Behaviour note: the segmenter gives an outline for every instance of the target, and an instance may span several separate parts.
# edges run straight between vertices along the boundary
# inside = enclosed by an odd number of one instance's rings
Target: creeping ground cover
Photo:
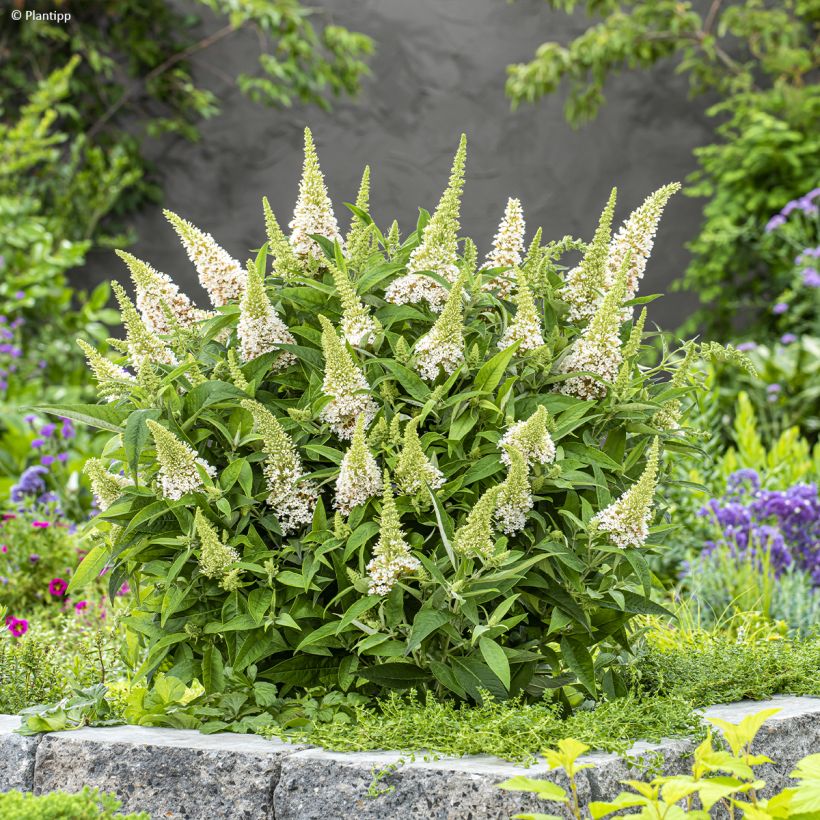
[[[368,215],[369,168],[343,232],[327,193],[310,131],[306,131],[304,169],[288,236],[264,200],[266,240],[247,265],[231,257],[209,234],[168,212],[212,304],[197,307],[167,275],[126,253],[119,253],[134,281],[135,302],[115,283],[126,334],[112,359],[80,340],[98,384],[101,404],[39,408],[111,432],[101,457],[85,465],[100,510],[88,532],[88,554],[72,578],[69,594],[105,571],[112,594],[128,583],[131,610],[123,622],[139,651],[133,682],[147,677],[213,708],[211,714],[265,707],[279,697],[315,688],[368,697],[408,689],[464,700],[553,697],[566,709],[588,698],[626,693],[631,619],[665,614],[652,599],[647,557],[662,542],[669,461],[695,451],[685,419],[692,363],[706,355],[741,360],[741,354],[712,344],[647,344],[645,297],[637,295],[664,206],[678,184],[663,186],[613,230],[616,196],[612,193],[591,243],[527,234],[520,202],[510,198],[487,257],[458,232],[467,150],[462,137],[441,202],[403,239],[396,223],[382,231]]]

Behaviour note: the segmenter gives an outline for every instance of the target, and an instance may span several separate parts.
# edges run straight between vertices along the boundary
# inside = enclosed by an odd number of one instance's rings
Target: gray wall
[[[372,212],[381,225],[398,218],[404,234],[413,228],[418,206],[433,208],[446,181],[449,164],[461,131],[468,133],[468,177],[463,214],[464,231],[475,238],[483,254],[489,244],[508,195],[522,198],[529,234],[541,224],[548,239],[571,234],[589,239],[612,184],[620,189],[618,222],[650,192],[669,180],[682,180],[694,167],[692,148],[706,141],[710,130],[701,105],[687,101],[685,84],[670,68],[615,78],[608,88],[608,102],[595,122],[575,132],[565,123],[558,95],[512,113],[504,94],[505,66],[528,59],[540,43],[548,39],[566,40],[584,29],[588,21],[551,11],[543,0],[397,0],[325,0],[332,20],[372,36],[378,45],[372,76],[358,100],[338,102],[330,114],[310,107],[281,111],[255,106],[234,89],[229,78],[255,64],[254,37],[242,33],[201,55],[196,62],[199,79],[224,99],[223,115],[203,125],[201,143],[146,144],[161,170],[166,205],[213,234],[233,254],[243,261],[264,237],[260,198],[267,194],[282,224],[290,219],[300,172],[303,125],[311,125],[337,214],[347,223],[343,201],[353,201],[363,165],[370,162],[373,174]],[[668,207],[642,292],[660,292],[683,271],[688,257],[682,245],[694,236],[699,222],[699,202],[678,195]],[[192,269],[158,207],[133,220],[140,239],[132,250],[201,296]],[[81,276],[83,285],[125,276],[120,262],[110,253],[96,253]],[[651,319],[670,328],[681,322],[693,301],[677,293],[653,305]]]

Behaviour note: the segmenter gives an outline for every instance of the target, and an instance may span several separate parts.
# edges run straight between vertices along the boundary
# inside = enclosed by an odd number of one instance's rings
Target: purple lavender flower
[[[782,213],[778,213],[770,218],[765,227],[765,232],[770,233],[782,226],[787,222],[786,217]]]
[[[808,287],[816,288],[820,287],[820,273],[814,268],[806,268],[802,273],[803,284]]]
[[[34,438],[31,443],[31,449],[38,449],[42,448],[45,444],[45,440],[41,438]]]
[[[786,333],[781,336],[780,341],[782,345],[788,345],[792,344],[797,341],[797,336],[792,333]]]
[[[38,496],[44,492],[46,488],[45,481],[40,477],[48,472],[47,468],[39,465],[35,465],[28,468],[22,473],[18,482],[10,488],[10,497],[13,502],[18,504],[26,501],[29,497]]]
[[[40,435],[49,438],[53,435],[56,430],[56,424],[52,423],[47,423],[42,426],[40,430]]]
[[[14,295],[17,300],[21,300],[25,298],[26,294],[23,290],[17,290]]]
[[[778,302],[773,306],[772,311],[775,315],[781,315],[787,311],[788,311],[789,307],[788,303],[784,302]]]
[[[55,462],[56,458],[54,455],[45,455],[41,457],[40,462],[42,465],[47,467],[51,465]]]
[[[748,352],[756,349],[758,345],[756,342],[750,341],[746,341],[748,342],[743,342],[737,345],[737,350],[744,352]]]

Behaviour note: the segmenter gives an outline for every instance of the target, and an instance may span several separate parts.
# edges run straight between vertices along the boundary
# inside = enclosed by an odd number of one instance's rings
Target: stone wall
[[[235,90],[228,78],[254,66],[256,49],[252,34],[234,36],[196,58],[198,78],[226,101],[222,115],[204,124],[201,143],[146,143],[145,150],[156,163],[168,206],[214,234],[242,262],[264,237],[260,198],[267,194],[282,223],[290,219],[300,172],[302,129],[308,123],[313,129],[332,195],[344,220],[342,201],[353,201],[363,165],[370,162],[373,172],[373,214],[381,224],[398,218],[406,234],[414,225],[418,207],[435,207],[461,130],[470,137],[464,228],[486,252],[508,195],[521,197],[530,229],[542,224],[547,239],[570,234],[589,238],[612,185],[620,187],[619,219],[662,183],[683,179],[694,167],[692,148],[707,141],[710,130],[701,102],[688,102],[685,81],[669,67],[615,78],[607,89],[608,101],[596,122],[575,132],[564,122],[559,96],[512,112],[503,91],[507,64],[528,60],[540,43],[548,39],[565,41],[589,25],[587,18],[551,11],[544,0],[335,0],[323,3],[333,20],[374,37],[378,48],[371,78],[357,101],[341,101],[330,114],[302,106],[283,112],[254,105]],[[688,259],[682,245],[696,234],[700,218],[700,203],[678,195],[668,207],[643,292],[660,292],[682,273]],[[151,208],[134,219],[139,241],[132,250],[197,292],[193,271],[158,208]],[[76,278],[82,286],[127,275],[112,252],[97,252]],[[650,319],[672,328],[683,318],[693,302],[678,294],[652,305]]]
[[[194,731],[135,727],[91,728],[27,738],[11,733],[19,719],[0,715],[0,790],[20,789],[43,793],[56,790],[78,791],[85,785],[116,793],[128,811],[147,811],[154,817],[195,820],[415,820],[504,820],[518,812],[546,811],[551,807],[529,795],[499,790],[497,784],[517,774],[548,779],[566,786],[565,778],[540,763],[527,769],[488,756],[451,758],[388,751],[344,754],[237,735],[202,735]],[[789,775],[800,758],[820,751],[820,698],[780,696],[765,702],[744,702],[709,708],[704,714],[734,723],[767,707],[781,709],[759,732],[754,749],[776,761],[756,769],[767,785],[763,797],[790,784]],[[642,763],[670,774],[685,772],[693,743],[684,739],[655,744],[637,743],[625,757],[594,752],[583,759],[593,765],[579,775],[579,793],[583,802],[615,798],[623,779],[639,776]],[[376,779],[375,797],[367,794]]]

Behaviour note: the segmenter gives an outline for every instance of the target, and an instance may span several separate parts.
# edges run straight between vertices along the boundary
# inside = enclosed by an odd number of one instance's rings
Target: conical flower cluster
[[[231,570],[231,566],[239,560],[239,554],[235,549],[223,543],[217,532],[199,508],[197,507],[194,518],[194,526],[200,542],[200,552],[199,563],[200,571],[207,577],[220,580],[225,588],[233,586],[230,582],[224,583],[238,573]]]
[[[319,163],[310,129],[305,127],[304,138],[304,161],[298,196],[293,217],[288,226],[291,230],[290,243],[297,257],[323,262],[325,257],[321,247],[310,235],[319,235],[327,238],[332,242],[337,241],[343,247],[344,241],[340,233]]]
[[[631,375],[633,364],[633,359],[639,352],[643,336],[643,331],[648,312],[644,306],[639,316],[638,320],[634,323],[627,341],[623,348],[622,353],[623,361],[615,385],[615,389],[619,392],[624,389],[629,381]]]
[[[624,302],[633,299],[644,274],[649,257],[653,248],[655,234],[664,209],[671,196],[681,188],[680,183],[671,183],[661,188],[649,196],[626,220],[611,241],[609,248],[607,266],[607,283],[614,283],[622,266],[629,256],[629,264],[626,280]]]
[[[129,359],[132,365],[139,370],[148,364],[177,365],[177,358],[145,324],[123,288],[115,281],[112,286],[121,310],[121,314],[126,333],[126,347]]]
[[[371,498],[379,494],[382,489],[382,478],[376,461],[369,449],[365,437],[364,418],[360,416],[356,424],[351,444],[341,462],[339,475],[336,482],[335,506],[345,517],[356,507],[364,504]]]
[[[266,480],[268,492],[267,504],[273,508],[284,534],[296,531],[311,522],[318,497],[318,491],[314,483],[302,479],[305,475],[301,459],[292,440],[276,418],[259,402],[244,399],[241,404],[253,417],[255,428],[262,438],[264,451],[267,457],[263,470]]]
[[[174,434],[150,418],[147,423],[155,444],[157,462],[159,466],[158,477],[163,497],[173,500],[177,500],[187,493],[201,491],[205,487],[201,472],[203,471],[212,478],[216,476],[216,469],[196,454],[191,446],[177,438]]]
[[[361,414],[364,418],[364,427],[368,427],[378,411],[378,407],[367,391],[370,389],[362,371],[358,368],[349,352],[326,317],[319,316],[322,327],[322,345],[325,361],[325,369],[322,392],[331,397],[331,401],[322,408],[320,416],[340,439],[352,439],[357,419]]]
[[[544,341],[541,331],[541,321],[536,308],[530,288],[522,271],[517,269],[514,276],[516,287],[515,296],[516,312],[513,320],[507,327],[498,343],[498,347],[503,350],[516,342],[520,342],[518,352],[533,350],[543,345]]]
[[[128,253],[118,250],[116,252],[129,268],[136,292],[136,305],[146,326],[154,334],[168,334],[172,332],[174,322],[185,329],[213,315],[196,307],[186,295],[182,293],[170,277]]]
[[[370,579],[369,594],[386,595],[391,591],[400,578],[421,569],[421,564],[411,553],[410,548],[404,537],[401,527],[400,519],[393,495],[389,473],[385,470],[383,482],[383,500],[380,521],[380,534],[373,553],[373,557],[366,567]]]
[[[657,436],[651,445],[643,472],[638,481],[620,497],[591,519],[593,526],[608,535],[612,543],[621,548],[644,546],[648,536],[652,515],[659,463],[659,444]]]
[[[542,404],[538,408],[528,419],[517,422],[511,426],[499,441],[499,448],[502,452],[501,459],[506,466],[511,466],[510,452],[517,449],[523,456],[528,466],[551,463],[555,460],[556,448],[548,429],[549,413]]]
[[[580,338],[576,340],[561,366],[561,373],[584,371],[594,374],[607,383],[614,383],[617,378],[623,359],[620,343],[619,331],[622,317],[621,305],[624,297],[629,260],[627,256],[619,277],[608,292]],[[589,375],[578,375],[559,384],[561,392],[584,399],[602,398],[607,392],[607,385]]]
[[[346,238],[347,255],[351,265],[357,270],[365,262],[371,250],[373,235],[371,225],[364,221],[359,216],[354,214],[351,222],[351,226]],[[363,173],[355,204],[358,209],[367,213],[369,209],[370,189],[370,167],[366,166]]]
[[[590,320],[600,305],[605,293],[612,284],[608,274],[608,263],[611,229],[616,201],[617,189],[613,188],[600,219],[592,241],[588,247],[581,264],[566,273],[565,284],[559,293],[569,306],[569,320],[576,323],[584,323]]]
[[[495,541],[493,535],[493,523],[499,490],[499,485],[485,491],[470,511],[464,524],[455,531],[453,543],[453,549],[457,554],[470,558],[480,558],[487,561],[493,557],[495,546]]]
[[[523,530],[526,524],[527,515],[533,506],[533,499],[528,478],[528,472],[525,459],[521,452],[514,448],[510,448],[507,453],[510,463],[507,477],[499,487],[495,513],[495,521],[500,530],[509,535]]]
[[[212,305],[218,308],[233,300],[239,300],[244,289],[245,273],[239,261],[230,256],[214,239],[212,235],[203,231],[169,210],[164,210],[164,214],[177,233],[189,258],[195,267],[201,284],[208,294]]]
[[[375,341],[376,323],[369,313],[369,308],[362,303],[347,273],[331,263],[330,267],[337,293],[343,309],[340,325],[343,334],[347,342],[353,346],[360,347],[372,345]]]
[[[466,138],[463,134],[453,162],[449,182],[435,211],[423,231],[420,244],[412,251],[407,267],[408,273],[392,282],[385,292],[385,300],[397,304],[405,304],[426,301],[434,312],[440,312],[447,298],[447,290],[431,278],[419,275],[420,271],[433,271],[453,283],[459,274],[457,239],[460,226],[460,209],[466,159]]]
[[[520,200],[516,198],[508,198],[504,214],[493,241],[493,246],[480,269],[500,268],[515,269],[522,265],[524,248],[525,226],[523,211]],[[484,290],[495,290],[501,298],[508,298],[512,292],[512,284],[508,276],[495,276],[484,285]]]
[[[77,343],[83,351],[86,356],[88,364],[97,383],[100,396],[110,402],[122,398],[127,398],[136,380],[133,375],[101,354],[94,348],[82,339],[78,339]]]
[[[133,486],[133,482],[130,478],[117,474],[112,474],[107,468],[104,460],[100,458],[90,458],[85,463],[83,470],[89,480],[96,504],[101,511],[105,511],[119,498],[126,487]]]
[[[240,304],[240,315],[237,327],[240,357],[243,362],[247,362],[269,352],[278,349],[281,344],[297,344],[295,339],[277,313],[270,301],[266,292],[262,276],[258,273],[254,264],[249,262],[244,291]],[[281,370],[292,364],[296,359],[289,351],[282,351],[274,362],[273,370]]]
[[[452,374],[464,360],[464,324],[462,298],[463,288],[463,276],[452,285],[443,310],[430,331],[419,339],[414,349],[415,367],[421,376],[430,381],[435,380],[442,370],[446,376]]]
[[[395,477],[401,492],[407,495],[413,495],[423,490],[426,485],[433,489],[438,489],[444,482],[444,477],[442,473],[425,455],[418,433],[418,420],[414,418],[408,421],[404,430],[402,448],[399,454],[395,470]]]
[[[301,265],[292,248],[288,239],[282,230],[272,210],[267,197],[263,197],[263,208],[269,252],[273,258],[272,267],[273,273],[287,282],[295,281],[303,272]]]

